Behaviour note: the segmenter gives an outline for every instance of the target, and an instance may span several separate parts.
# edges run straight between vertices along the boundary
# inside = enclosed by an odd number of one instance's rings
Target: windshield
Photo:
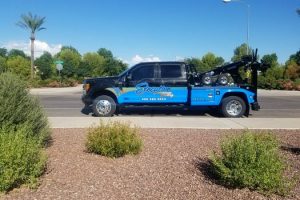
[[[124,71],[122,72],[118,75],[120,77],[125,75],[133,66],[128,68]]]
[[[127,68],[125,71],[121,72],[118,76],[120,77],[124,75],[128,72],[130,68]]]

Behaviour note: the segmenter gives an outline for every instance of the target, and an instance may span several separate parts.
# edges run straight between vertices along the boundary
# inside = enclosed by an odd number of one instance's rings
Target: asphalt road
[[[260,111],[251,111],[250,118],[300,118],[300,96],[259,96],[259,102],[262,108]],[[45,109],[46,113],[49,117],[78,117],[91,116],[91,112],[89,115],[82,113],[83,104],[80,99],[81,93],[79,92],[69,94],[53,94],[49,95],[43,94],[38,96],[42,104]],[[205,118],[218,117],[219,115],[210,111],[209,109],[205,108],[199,109],[196,111],[191,112],[189,111],[183,111],[176,109],[170,107],[168,112],[164,109],[130,109],[126,111],[121,111],[120,115],[124,117],[128,116],[132,117],[133,116],[179,116],[185,117],[186,116],[192,116],[201,118]]]

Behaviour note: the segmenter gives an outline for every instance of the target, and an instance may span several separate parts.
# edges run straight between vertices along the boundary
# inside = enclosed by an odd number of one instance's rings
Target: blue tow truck
[[[259,69],[267,67],[257,61],[257,50],[253,55],[245,56],[239,61],[224,65],[210,71],[203,73],[198,73],[195,67],[184,62],[154,62],[140,63],[126,70],[118,76],[112,77],[88,78],[83,81],[83,91],[82,100],[86,107],[91,107],[95,116],[105,117],[112,116],[118,112],[120,108],[124,109],[128,106],[159,106],[168,109],[169,105],[187,108],[191,110],[201,106],[210,107],[218,110],[226,117],[237,117],[248,116],[251,109],[256,111],[260,109],[257,99],[257,74]]]

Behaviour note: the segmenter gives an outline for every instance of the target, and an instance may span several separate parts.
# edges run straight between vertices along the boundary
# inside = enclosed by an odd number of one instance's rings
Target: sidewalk
[[[87,117],[48,117],[52,128],[87,128],[93,125],[98,125],[101,119],[104,122],[113,121],[117,121],[128,122],[141,128],[179,128],[202,129],[267,129],[300,129],[300,118],[210,118],[188,117],[162,117],[158,116],[152,117],[146,117],[113,117],[109,118]]]
[[[278,90],[269,90],[259,89],[258,92],[258,96],[300,96],[300,91],[294,91]]]
[[[55,88],[34,88],[30,89],[30,93],[34,95],[51,95],[70,94],[81,93],[82,91],[83,85],[81,84],[75,87],[71,87]]]

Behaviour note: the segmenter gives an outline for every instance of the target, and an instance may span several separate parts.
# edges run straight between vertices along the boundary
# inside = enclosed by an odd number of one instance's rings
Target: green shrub
[[[87,138],[86,147],[88,151],[105,156],[112,157],[120,157],[126,154],[137,154],[140,152],[142,145],[142,141],[138,134],[138,128],[131,128],[129,124],[125,124],[120,122],[109,122],[105,125],[102,121],[98,127],[90,128]]]
[[[300,78],[299,78],[295,80],[294,83],[294,89],[300,91]]]
[[[37,182],[37,177],[43,173],[45,167],[46,159],[45,154],[42,152],[40,144],[37,138],[30,137],[32,136],[31,127],[24,125],[20,125],[16,132],[14,128],[3,126],[0,129],[0,192],[4,192],[9,190],[22,184],[28,184],[31,186],[35,186]]]
[[[56,88],[61,87],[73,87],[79,85],[77,84],[82,82],[81,80],[81,82],[77,80],[74,78],[62,78],[62,79],[59,77],[53,77],[51,78],[42,80],[38,78],[33,79],[35,80],[30,80],[29,83],[30,87],[36,88],[43,87],[52,87]]]
[[[267,193],[275,193],[283,195],[287,192],[291,184],[283,175],[285,168],[284,162],[279,152],[279,143],[274,135],[267,133],[251,133],[249,130],[240,135],[227,138],[221,144],[221,149],[222,155],[218,156],[215,152],[211,158],[212,167],[214,172],[223,184],[233,187],[247,187],[251,189],[255,189]]]
[[[29,94],[29,92],[26,88],[26,83],[17,76],[13,74],[9,73],[2,73],[0,76],[0,127],[6,126],[17,127],[19,125],[26,124],[31,131],[33,135],[38,137],[41,141],[45,141],[49,136],[50,131],[49,128],[47,118],[38,100]]]

